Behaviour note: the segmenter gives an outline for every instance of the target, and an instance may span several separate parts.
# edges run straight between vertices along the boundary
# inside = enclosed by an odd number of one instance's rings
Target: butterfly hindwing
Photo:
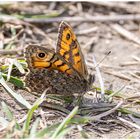
[[[85,79],[87,76],[87,67],[86,67],[83,55],[78,42],[76,36],[73,31],[71,27],[66,23],[62,21],[60,25],[58,35],[57,48],[56,52],[62,56],[63,56],[64,59],[71,64],[73,68],[77,70],[78,74],[79,72]]]

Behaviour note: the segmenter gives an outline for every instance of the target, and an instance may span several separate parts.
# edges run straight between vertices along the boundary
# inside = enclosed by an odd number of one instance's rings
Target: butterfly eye
[[[36,55],[40,58],[43,58],[47,55],[43,52],[41,52]]]
[[[70,35],[71,34],[67,33],[66,38],[68,41],[70,39]]]

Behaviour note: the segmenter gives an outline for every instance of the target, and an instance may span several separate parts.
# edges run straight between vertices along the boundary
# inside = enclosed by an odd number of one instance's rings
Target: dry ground
[[[115,92],[119,90],[124,87],[120,92],[123,96],[125,100],[124,103],[124,106],[129,106],[131,110],[140,113],[140,107],[139,103],[140,97],[140,36],[139,19],[132,20],[134,19],[125,20],[126,16],[123,20],[117,20],[111,21],[107,18],[106,20],[102,21],[81,21],[77,18],[76,22],[73,18],[68,22],[73,28],[76,34],[81,47],[83,51],[87,61],[90,59],[89,55],[94,54],[97,62],[98,62],[106,56],[105,60],[100,63],[99,66],[106,90],[111,90]],[[84,17],[97,16],[99,17],[103,15],[110,16],[122,15],[124,16],[129,14],[133,15],[137,14],[138,16],[140,13],[139,7],[140,3],[138,2],[126,3],[120,2],[117,4],[111,2],[103,3],[98,3],[87,2],[83,3],[77,2],[66,3],[62,2],[42,3],[24,3],[15,3],[8,5],[1,5],[0,8],[1,13],[6,14],[9,16],[12,15],[10,18],[13,18],[13,15],[24,15],[25,23],[18,20],[8,20],[7,16],[0,18],[1,22],[1,29],[0,38],[4,46],[4,48],[0,48],[1,49],[0,54],[1,66],[4,58],[10,57],[8,58],[15,57],[20,58],[24,56],[21,50],[27,44],[31,42],[40,43],[49,43],[45,35],[55,41],[57,37],[57,33],[58,27],[60,22],[58,21],[59,17]],[[117,115],[125,119],[140,125],[140,120],[136,121],[126,114],[116,112],[102,119],[106,121],[101,122],[93,123],[82,126],[87,132],[89,134],[89,138],[129,138],[132,134],[134,138],[135,138],[140,136],[139,130],[131,125],[117,119]],[[21,111],[19,116],[19,110],[23,108],[15,103],[14,99],[10,97],[0,86],[0,90],[1,96],[0,101],[6,101],[11,108],[12,111],[15,111],[15,116],[19,119],[23,117],[26,111]],[[43,126],[53,124],[51,123],[55,122],[62,120],[63,116],[54,111],[49,110],[44,114],[46,114]],[[41,22],[39,15],[36,19],[32,18],[28,19],[30,15],[36,15],[39,14],[46,14],[53,20],[48,23],[46,17],[42,17],[41,19],[46,19]],[[11,44],[10,49],[19,49],[18,53],[12,51],[13,55],[5,55],[5,46],[6,48],[10,42]],[[31,102],[33,101],[33,96],[21,89],[16,90],[21,93],[25,98]],[[67,138],[80,138],[80,136],[77,129],[75,129],[65,137]],[[13,39],[12,38],[10,29],[11,25],[18,28],[16,30],[18,35]],[[95,70],[93,69],[96,78],[94,84],[95,87],[100,87],[99,81]],[[113,102],[119,102],[122,98],[114,97]],[[134,97],[133,100],[126,100],[129,97]],[[107,55],[110,50],[112,52],[108,55]],[[0,116],[4,115],[1,111]],[[55,15],[58,19],[54,18]],[[63,20],[67,20],[66,18]],[[120,34],[120,30],[122,31]]]

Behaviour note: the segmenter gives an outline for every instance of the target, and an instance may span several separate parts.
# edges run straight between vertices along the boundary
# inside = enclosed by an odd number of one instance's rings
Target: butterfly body
[[[81,94],[85,92],[90,89],[91,85],[92,84],[90,80],[88,80],[88,74],[86,65],[84,61],[84,58],[77,40],[75,35],[72,30],[70,26],[64,22],[63,21],[60,25],[59,33],[58,36],[57,47],[56,51],[50,49],[46,46],[33,45],[28,45],[25,50],[25,57],[28,65],[29,71],[30,72],[26,75],[25,82],[27,87],[33,92],[35,92],[40,95],[45,89],[47,94],[54,94],[61,95],[70,96],[77,93]]]

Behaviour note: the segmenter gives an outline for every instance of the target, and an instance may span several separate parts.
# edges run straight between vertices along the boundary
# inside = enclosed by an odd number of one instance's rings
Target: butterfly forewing
[[[65,73],[70,74],[72,73],[76,75],[78,74],[69,64],[65,59],[64,61],[64,58],[58,54],[57,54],[52,50],[45,48],[47,47],[42,47],[38,45],[28,45],[25,50],[25,57],[27,61],[29,69],[31,70],[37,68],[45,68],[49,70],[57,70]]]
[[[87,67],[86,67],[84,58],[78,42],[76,36],[72,30],[72,29],[67,23],[63,22],[61,22],[59,29],[58,35],[57,48],[57,53],[61,55],[67,62],[69,62],[72,67],[76,69],[78,73],[79,73],[85,78],[87,78]]]

